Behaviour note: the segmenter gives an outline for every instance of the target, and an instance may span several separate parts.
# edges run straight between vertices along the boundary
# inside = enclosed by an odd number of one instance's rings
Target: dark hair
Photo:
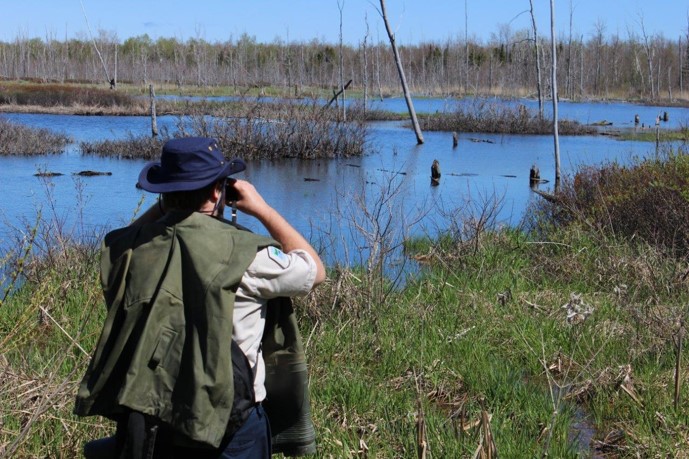
[[[200,189],[188,191],[181,191],[162,193],[163,204],[165,209],[172,209],[192,211],[198,210],[212,195],[213,191],[224,183],[224,177],[222,180],[216,181]]]

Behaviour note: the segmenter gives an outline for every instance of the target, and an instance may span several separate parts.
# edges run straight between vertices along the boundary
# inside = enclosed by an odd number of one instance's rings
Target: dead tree
[[[93,38],[88,20],[85,9],[84,10],[83,2],[80,2],[85,19],[90,38],[91,38],[93,46],[100,60],[104,70],[107,82],[111,85],[111,89],[114,89],[116,85],[115,79],[111,78],[107,69],[107,67],[99,49],[94,38]]]
[[[534,37],[534,43],[537,74],[537,93],[538,99],[539,117],[543,119],[543,104],[541,67],[540,59],[539,40],[533,5],[533,0],[529,0],[530,2],[530,12],[531,16],[533,33]]]
[[[343,120],[347,121],[346,120],[346,88],[344,84],[344,64],[343,41],[343,16],[344,0],[341,2],[338,0],[337,4],[339,11],[339,77],[340,93],[342,96],[342,108]]]
[[[555,175],[554,192],[557,194],[560,184],[560,157],[559,144],[558,121],[558,101],[557,78],[557,51],[555,29],[555,0],[550,0],[551,14],[551,40],[552,68],[551,85],[553,109],[553,133],[554,143],[555,165]]]
[[[396,44],[394,34],[389,24],[385,7],[385,0],[380,0],[381,9],[379,12],[383,19],[393,52],[395,62],[399,75],[405,99],[407,105],[418,144],[423,144],[424,141],[411,98],[405,76],[404,71]]]
[[[157,118],[156,113],[155,92],[152,84],[149,85],[150,105],[151,125],[152,137],[155,138],[158,136]]]

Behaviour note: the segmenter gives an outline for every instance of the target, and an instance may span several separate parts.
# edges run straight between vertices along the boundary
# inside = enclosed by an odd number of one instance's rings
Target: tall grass
[[[267,104],[258,100],[251,103],[246,101],[241,104],[213,105],[213,115],[209,116],[204,105],[189,106],[189,113],[178,117],[175,132],[163,131],[158,140],[147,136],[130,135],[128,139],[120,141],[80,142],[81,153],[124,158],[154,159],[159,157],[162,144],[171,137],[196,136],[215,137],[225,155],[241,157],[246,160],[291,158],[308,159],[346,157],[363,155],[366,145],[367,127],[362,117],[353,117],[346,121],[342,119],[338,111],[324,107],[315,100],[310,103],[287,102]],[[362,115],[362,111],[353,113]]]
[[[35,221],[18,226],[7,232],[14,237],[3,242],[2,284],[4,293],[0,301],[0,457],[79,457],[83,440],[98,432],[105,432],[100,422],[85,422],[71,415],[74,395],[100,329],[104,311],[97,270],[100,234],[83,234],[79,222],[66,226],[64,217],[55,213],[55,206],[50,204],[51,194],[46,182],[46,206],[37,210]]]
[[[71,140],[69,136],[46,129],[40,128],[31,128],[14,123],[4,118],[0,117],[0,156],[13,156],[30,155],[53,154],[62,153],[67,145]]]
[[[437,113],[433,115],[420,117],[421,129],[432,131],[481,132],[488,133],[521,134],[551,134],[553,121],[547,118],[539,116],[521,104],[512,106],[483,99],[477,99],[470,107],[458,106],[454,111],[446,113]],[[576,121],[564,120],[559,120],[558,127],[560,135],[587,135],[594,134],[598,131],[593,127],[582,125]]]
[[[76,106],[109,107],[113,106],[124,107],[138,105],[137,101],[129,95],[120,91],[101,89],[86,85],[73,85],[49,83],[39,84],[22,84],[5,82],[0,93],[0,104],[13,105],[50,106]]]

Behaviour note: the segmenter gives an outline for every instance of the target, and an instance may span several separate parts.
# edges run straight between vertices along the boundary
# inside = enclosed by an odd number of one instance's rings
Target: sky
[[[112,34],[121,42],[130,37],[147,34],[154,40],[161,37],[178,39],[201,38],[210,42],[236,41],[244,33],[263,43],[279,40],[285,42],[308,42],[314,39],[333,44],[340,43],[340,12],[342,16],[342,39],[348,46],[361,43],[368,32],[368,42],[388,39],[379,12],[380,0],[132,0],[0,0],[0,41],[11,41],[19,37],[63,40],[67,38],[87,38],[102,31]],[[398,44],[416,44],[420,42],[441,42],[468,37],[485,43],[507,27],[512,31],[531,28],[528,0],[386,0],[386,10]],[[632,33],[642,36],[642,26],[648,36],[661,35],[670,40],[685,39],[689,25],[689,2],[685,0],[555,0],[557,34],[562,37],[568,36],[571,15],[573,36],[590,39],[596,31],[602,29],[607,37],[617,33],[624,40]],[[550,0],[533,0],[539,35],[550,36]]]

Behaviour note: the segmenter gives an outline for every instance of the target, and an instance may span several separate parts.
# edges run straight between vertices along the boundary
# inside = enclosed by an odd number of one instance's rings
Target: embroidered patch
[[[286,254],[276,247],[269,247],[268,252],[269,258],[277,263],[278,265],[284,269],[289,266],[289,258]]]

